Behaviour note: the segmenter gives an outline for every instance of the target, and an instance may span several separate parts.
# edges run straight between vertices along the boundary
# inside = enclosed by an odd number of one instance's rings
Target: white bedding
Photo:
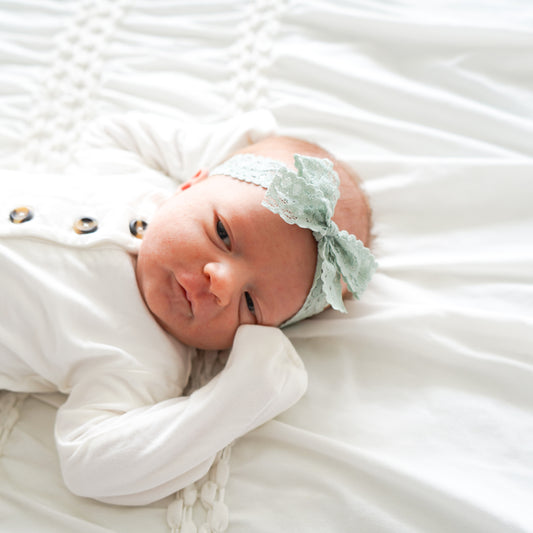
[[[315,140],[352,164],[362,177],[374,210],[374,250],[381,267],[361,302],[349,302],[347,317],[328,312],[287,331],[309,370],[309,391],[295,407],[238,441],[221,457],[216,500],[230,508],[229,532],[443,532],[509,533],[533,531],[533,365],[533,4],[528,0],[475,1],[257,0],[248,2],[143,0],[1,0],[0,5],[0,166],[60,170],[69,165],[90,120],[110,113],[137,110],[170,117],[214,121],[263,106],[274,112],[283,133]],[[224,523],[208,512],[210,483],[199,483],[197,499],[192,490],[145,507],[119,508],[71,496],[61,482],[53,441],[53,421],[57,399],[1,394],[0,409],[0,532],[188,532],[192,521],[202,533],[225,530]]]

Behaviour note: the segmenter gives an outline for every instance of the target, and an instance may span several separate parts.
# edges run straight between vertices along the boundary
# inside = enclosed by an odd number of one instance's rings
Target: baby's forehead
[[[225,175],[213,174],[205,181],[206,188],[211,189],[209,194],[214,201],[220,206],[224,205],[226,210],[234,211],[237,215],[240,210],[244,214],[258,211],[261,213],[268,210],[261,205],[265,197],[266,189],[258,185]]]

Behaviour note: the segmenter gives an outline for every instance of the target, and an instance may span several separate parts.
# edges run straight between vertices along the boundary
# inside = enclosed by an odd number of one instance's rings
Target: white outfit
[[[287,338],[277,329],[246,325],[239,329],[226,367],[213,380],[187,397],[181,396],[189,376],[193,351],[162,331],[143,303],[135,280],[134,257],[141,241],[130,233],[129,221],[136,218],[148,221],[160,202],[175,190],[176,184],[165,172],[176,179],[191,176],[199,165],[211,165],[248,140],[267,134],[273,125],[268,115],[257,113],[213,127],[175,129],[170,123],[157,123],[153,129],[143,126],[139,117],[126,118],[104,128],[119,146],[104,148],[105,156],[92,161],[102,170],[112,160],[114,174],[78,172],[76,176],[34,175],[8,171],[2,173],[0,207],[0,389],[31,392],[62,391],[70,396],[57,413],[56,440],[65,482],[74,493],[112,503],[134,505],[147,503],[163,497],[205,475],[216,453],[231,441],[277,415],[298,400],[306,389],[307,378],[303,365]],[[30,207],[34,218],[20,224],[11,223],[8,213],[20,206]],[[72,222],[89,216],[98,224],[94,233],[76,234]],[[120,162],[117,153],[123,148],[135,150]]]

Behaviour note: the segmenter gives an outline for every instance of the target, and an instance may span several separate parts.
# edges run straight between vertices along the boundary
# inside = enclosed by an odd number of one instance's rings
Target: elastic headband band
[[[224,175],[257,185],[267,189],[262,205],[274,213],[278,214],[285,222],[311,230],[317,243],[317,263],[312,286],[303,305],[298,312],[282,324],[281,328],[287,326],[323,311],[328,305],[339,311],[346,312],[342,296],[341,277],[351,292],[357,299],[366,288],[377,266],[374,256],[355,235],[340,230],[332,218],[339,195],[339,178],[330,160],[294,154],[294,160],[297,173],[292,171],[282,163],[276,160],[252,154],[237,154],[211,171],[212,175]]]

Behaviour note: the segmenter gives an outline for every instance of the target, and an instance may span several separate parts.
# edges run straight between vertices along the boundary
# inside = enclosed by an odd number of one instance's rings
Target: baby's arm
[[[295,403],[303,394],[307,385],[307,376],[301,360],[287,338],[277,329],[258,326],[244,326],[239,329],[226,367],[213,380],[190,396],[171,399],[152,406],[139,407],[127,412],[117,405],[117,391],[107,391],[106,381],[93,388],[86,382],[74,388],[70,397],[57,414],[56,438],[64,479],[70,489],[77,494],[115,504],[142,505],[167,496],[203,476],[212,464],[215,454],[238,437],[269,420]],[[123,383],[123,397],[128,395],[127,384]]]
[[[91,149],[78,155],[80,161],[106,161],[113,166],[120,160],[150,168],[168,175],[178,181],[183,181],[196,173],[199,167],[210,167],[220,162],[221,158],[245,146],[273,133],[277,125],[271,113],[266,111],[253,111],[219,122],[210,124],[172,119],[146,113],[132,112],[119,115],[112,115],[96,121],[86,135],[86,143]]]

